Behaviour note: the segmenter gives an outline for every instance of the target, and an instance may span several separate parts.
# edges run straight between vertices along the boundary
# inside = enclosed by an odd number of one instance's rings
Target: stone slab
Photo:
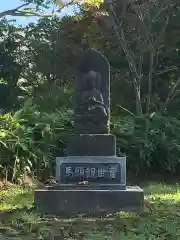
[[[67,154],[69,156],[116,156],[116,138],[114,135],[108,134],[82,134],[78,135],[75,135],[70,137],[68,145]]]
[[[120,211],[133,212],[140,212],[143,210],[144,198],[144,194],[142,189],[138,187],[127,187],[124,190],[112,189],[97,190],[93,189],[76,189],[76,185],[71,189],[66,189],[62,190],[52,189],[41,189],[35,191],[34,201],[37,211],[42,215],[57,215],[55,216],[64,215],[75,215],[79,214],[92,215],[98,215],[112,213],[116,213]]]
[[[89,190],[87,189],[94,190],[125,190],[126,188],[126,186],[122,186],[118,184],[53,184],[49,186],[45,186],[45,189],[48,190],[70,190],[75,188],[77,190]]]
[[[119,184],[122,186],[126,186],[126,157],[98,157],[90,156],[88,157],[71,156],[67,157],[60,157],[56,158],[56,179],[57,183],[66,184],[76,184],[80,182],[87,181],[90,183],[105,184]]]

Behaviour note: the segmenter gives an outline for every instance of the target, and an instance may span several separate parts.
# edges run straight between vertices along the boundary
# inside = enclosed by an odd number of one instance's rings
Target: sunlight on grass
[[[15,207],[11,204],[9,204],[5,202],[3,203],[1,203],[0,206],[0,212],[3,211],[16,209],[16,207]]]
[[[152,194],[148,195],[148,198],[155,200],[174,200],[178,202],[180,201],[180,192],[176,192],[178,193],[175,193],[171,194],[173,193],[159,194]]]
[[[8,197],[6,198],[17,195],[18,194],[24,193],[26,190],[23,189],[23,188],[15,186],[16,187],[11,187],[5,190],[1,190],[0,193],[0,197]]]
[[[10,187],[9,189],[0,191],[0,212],[3,211],[7,210],[20,209],[24,207],[31,207],[32,205],[33,198],[33,194],[32,190],[26,189],[22,189],[24,188],[20,187],[14,186],[16,187]]]
[[[137,213],[131,212],[133,213],[124,212],[120,212],[115,215],[121,218],[125,218],[127,219],[130,218],[128,219],[136,218],[137,217]]]
[[[175,193],[180,192],[180,185],[176,184],[172,185],[169,185],[161,183],[150,183],[144,187],[144,190],[147,195],[150,194],[156,194],[165,193],[163,194],[170,193]]]
[[[165,203],[167,206],[167,208],[174,207],[172,206],[180,202],[180,187],[178,184],[171,186],[172,185],[158,184],[151,184],[144,189],[146,194],[147,199],[154,203],[154,207],[155,209],[157,205],[158,206],[162,204],[164,205]],[[177,207],[176,205],[175,207]]]

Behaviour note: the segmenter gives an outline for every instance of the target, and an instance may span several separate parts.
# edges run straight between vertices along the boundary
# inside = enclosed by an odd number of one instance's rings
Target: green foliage
[[[2,20],[4,21],[0,21],[0,27],[1,31],[0,36],[0,53],[1,51],[0,60],[0,109],[1,109],[6,112],[10,111],[14,108],[18,108],[20,104],[21,100],[19,97],[24,95],[23,91],[19,88],[18,83],[24,64],[20,64],[20,61],[19,50],[21,46],[23,40],[23,36],[21,35],[21,31],[15,27],[9,24],[6,21]]]
[[[29,50],[26,56],[26,61],[33,66],[26,68],[28,79],[31,74],[33,83],[35,81],[34,76],[37,80],[37,83],[44,78],[44,80],[49,82],[48,88],[53,83],[61,87],[64,87],[72,83],[73,78],[75,70],[74,67],[76,63],[76,59],[77,55],[80,50],[79,45],[75,43],[72,34],[71,26],[73,27],[74,17],[65,17],[61,20],[58,18],[54,18],[53,21],[49,19],[45,18],[41,19],[37,24],[32,24],[26,28],[26,46]],[[41,77],[37,77],[38,73]]]
[[[0,115],[1,123],[1,130],[0,134],[1,142],[0,140],[1,146],[1,165],[2,167],[11,171],[11,174],[13,181],[16,176],[17,171],[20,170],[25,170],[25,167],[28,171],[32,165],[31,166],[30,158],[34,156],[34,155],[31,150],[32,141],[31,140],[30,135],[32,135],[32,132],[28,129],[24,128],[19,121],[15,119],[10,114]]]
[[[127,159],[128,169],[137,174],[138,175],[144,174],[144,176],[153,173],[164,174],[168,172],[172,174],[178,173],[180,153],[180,144],[179,146],[180,138],[180,123],[179,119],[167,116],[165,117],[155,115],[151,117],[132,118],[134,117],[118,118],[115,122],[112,131],[117,137],[117,146],[127,155]]]
[[[36,106],[32,106],[31,103],[27,102],[22,109],[17,112],[13,115],[9,114],[0,114],[0,150],[1,154],[0,158],[1,166],[2,170],[7,170],[9,176],[14,180],[20,179],[23,175],[25,171],[34,171],[38,166],[44,173],[49,167],[52,171],[52,164],[54,159],[60,148],[61,147],[64,152],[66,139],[68,135],[71,131],[70,125],[70,121],[72,113],[70,110],[64,109],[55,112],[50,114],[40,113]],[[6,173],[2,171],[3,175]],[[60,143],[64,143],[63,145]]]

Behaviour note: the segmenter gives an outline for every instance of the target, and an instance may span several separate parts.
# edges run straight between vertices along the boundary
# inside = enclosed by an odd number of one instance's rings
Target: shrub
[[[17,112],[13,115],[9,114],[0,114],[0,153],[1,173],[4,174],[8,171],[8,176],[13,180],[20,179],[23,175],[24,171],[34,171],[38,168],[41,173],[47,170],[52,170],[52,165],[55,160],[55,156],[59,149],[61,144],[61,151],[64,152],[66,144],[66,139],[68,135],[71,130],[71,119],[72,111],[68,110],[62,109],[62,111],[56,111],[52,114],[48,114],[40,113],[37,106],[32,106],[30,102],[27,102],[21,110]]]
[[[147,118],[148,117],[137,118],[127,117],[123,119],[120,118],[115,120],[113,126],[112,131],[117,137],[117,145],[127,156],[127,165],[128,169],[137,175],[139,174],[148,175],[154,173],[164,174],[171,171],[171,174],[175,174],[176,170],[179,165],[180,153],[180,122],[177,118],[154,115],[154,116]]]
[[[32,105],[31,101],[26,102],[21,110],[13,114],[0,114],[0,158],[1,174],[8,172],[8,177],[14,181],[22,178],[24,171],[36,171],[37,176],[46,178],[53,173],[55,166],[55,156],[64,156],[66,151],[66,146],[69,134],[72,134],[72,129],[73,125],[72,120],[73,111],[63,107],[61,111],[57,110],[52,113],[41,113],[36,105]],[[117,118],[112,118],[112,128],[111,132],[117,136],[117,148],[127,155],[127,169],[135,175],[147,175],[154,173],[164,174],[168,172],[175,174],[179,166],[180,150],[180,122],[178,118],[154,115],[149,118],[145,116],[139,118],[133,117]]]

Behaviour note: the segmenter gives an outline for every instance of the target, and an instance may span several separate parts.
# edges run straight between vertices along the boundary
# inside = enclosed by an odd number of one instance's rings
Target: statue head
[[[86,74],[90,77],[88,78],[95,79],[97,75],[97,73],[93,70],[91,70]]]
[[[91,70],[87,72],[84,77],[84,81],[86,89],[91,90],[95,88],[98,88],[99,86],[99,82],[98,73],[93,70]]]

